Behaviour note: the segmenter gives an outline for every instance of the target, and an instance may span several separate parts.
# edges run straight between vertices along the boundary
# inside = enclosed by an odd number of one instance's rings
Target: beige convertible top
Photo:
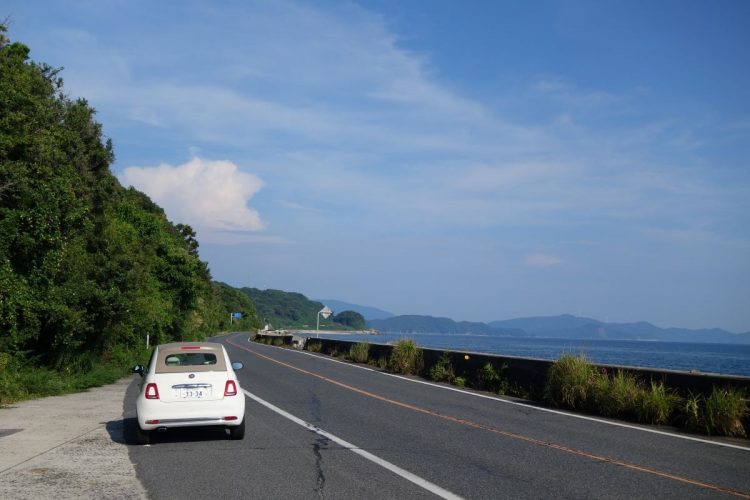
[[[158,351],[155,368],[155,373],[174,373],[220,371],[227,371],[227,367],[223,348],[221,344],[206,342],[178,342],[176,343],[164,344],[157,347]]]

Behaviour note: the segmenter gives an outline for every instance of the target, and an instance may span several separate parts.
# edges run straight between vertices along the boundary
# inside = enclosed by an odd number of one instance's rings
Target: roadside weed
[[[353,361],[360,363],[367,363],[369,356],[369,351],[370,345],[367,343],[356,343],[351,346],[348,357]]]
[[[411,339],[401,339],[394,345],[390,359],[390,367],[394,372],[402,374],[417,374],[422,370],[423,364],[423,358],[422,351],[417,345],[415,341]]]
[[[742,421],[748,412],[748,400],[742,392],[732,388],[714,388],[711,395],[705,399],[705,420],[706,432],[710,434],[745,437],[747,436]]]
[[[565,406],[575,409],[583,409],[593,394],[593,383],[598,374],[595,366],[587,362],[584,355],[574,356],[570,354],[564,354],[550,367],[545,394],[545,398],[552,406]]]
[[[638,420],[642,423],[659,425],[668,423],[673,412],[679,400],[679,398],[668,390],[662,382],[656,383],[652,382],[649,389],[643,389],[640,393],[639,403],[636,410]]]
[[[452,383],[455,378],[454,372],[450,357],[450,353],[444,352],[436,364],[431,367],[429,374],[430,378],[435,381]]]

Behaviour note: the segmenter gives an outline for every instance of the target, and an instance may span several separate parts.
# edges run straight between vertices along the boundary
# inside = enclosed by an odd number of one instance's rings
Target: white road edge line
[[[303,427],[324,437],[374,463],[428,491],[444,499],[459,500],[463,500],[461,497],[393,464],[370,453],[293,415],[265,400],[243,389],[246,396],[280,415]]]
[[[336,363],[411,382],[456,392],[480,398],[487,399],[507,404],[582,420],[591,421],[613,426],[665,436],[690,441],[745,451],[750,451],[750,447],[748,447],[677,434],[608,420],[551,409],[504,399],[497,397],[466,391],[458,388],[410,378],[377,370],[370,368],[340,361],[326,356],[322,356],[307,352],[287,349],[275,346],[269,346],[288,351],[306,355],[331,362]]]

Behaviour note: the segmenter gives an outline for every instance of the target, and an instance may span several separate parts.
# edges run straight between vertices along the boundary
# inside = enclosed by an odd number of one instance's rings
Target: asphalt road
[[[247,434],[243,441],[228,441],[220,431],[162,433],[151,446],[128,446],[138,477],[151,498],[330,498],[434,498],[438,496],[472,498],[743,498],[750,499],[750,449],[746,441],[697,439],[691,436],[654,433],[635,426],[622,426],[603,420],[581,418],[528,405],[393,376],[313,354],[250,343],[246,334],[222,337],[233,361],[243,361],[246,367],[238,373],[242,387],[247,391]],[[124,402],[125,422],[133,424],[135,381],[128,389]]]

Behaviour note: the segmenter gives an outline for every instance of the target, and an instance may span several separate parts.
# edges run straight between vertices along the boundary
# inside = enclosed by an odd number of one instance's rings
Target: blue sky
[[[31,46],[33,59],[62,67],[68,95],[84,97],[94,106],[118,157],[112,169],[122,182],[148,193],[174,220],[197,228],[202,258],[208,261],[214,278],[234,285],[299,291],[313,298],[332,298],[383,308],[398,314],[425,314],[480,321],[566,312],[611,321],[649,321],[660,326],[721,327],[737,332],[750,330],[750,9],[747,1],[554,1],[522,2],[392,1],[350,2],[240,1],[122,2],[10,0],[0,8],[0,17],[11,17],[10,36]]]

